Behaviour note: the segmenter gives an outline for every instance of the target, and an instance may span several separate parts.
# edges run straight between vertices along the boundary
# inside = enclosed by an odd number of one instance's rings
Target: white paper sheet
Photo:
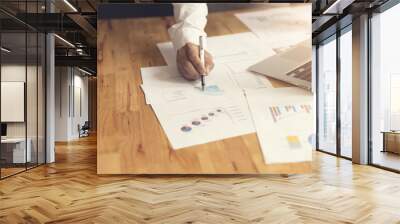
[[[242,135],[254,132],[254,127],[248,107],[247,103],[244,98],[237,95],[234,95],[232,100],[215,100],[202,102],[195,101],[190,104],[186,102],[178,101],[172,104],[151,104],[166,134],[173,149],[179,149],[195,145],[202,144],[223,139]]]
[[[207,38],[207,44],[206,49],[212,54],[215,64],[221,66],[226,66],[229,68],[233,68],[234,72],[230,71],[229,75],[237,84],[240,88],[250,88],[271,87],[271,84],[268,79],[259,76],[247,70],[248,67],[262,60],[275,54],[275,52],[267,45],[260,44],[260,39],[250,32],[236,34],[210,37]],[[165,60],[169,66],[176,67],[176,51],[173,47],[171,42],[157,44]]]
[[[312,137],[314,132],[313,111],[312,107],[313,97],[310,92],[294,87],[286,88],[260,89],[246,90],[246,95],[258,137],[262,150],[266,164],[312,161]]]
[[[286,48],[311,37],[311,4],[298,4],[294,5],[290,5],[283,7],[273,7],[259,11],[234,14],[242,22],[264,42],[262,43],[278,51],[283,48]]]
[[[147,103],[150,103],[168,138],[173,149],[178,149],[186,147],[250,133],[254,131],[254,127],[243,90],[239,88],[235,82],[230,78],[228,69],[224,66],[216,66],[207,79],[207,85],[205,91],[201,90],[200,82],[189,82],[181,77],[176,68],[169,66],[143,68],[141,69],[143,84],[141,87],[145,94]]]
[[[254,64],[254,61],[242,60],[244,61],[236,62],[229,62],[225,63],[225,65],[229,70],[230,77],[236,82],[239,87],[239,88],[246,89],[269,88],[273,87],[272,86],[271,82],[265,76],[252,72],[248,71],[248,68]]]
[[[229,75],[229,69],[224,66],[218,66],[217,64],[210,74],[206,78],[206,84],[205,91],[201,91],[201,85],[200,81],[188,81],[183,78],[175,67],[168,66],[164,66],[141,68],[141,71],[143,83],[142,87],[147,99],[151,104],[156,103],[172,103],[176,101],[188,101],[190,102],[198,100],[204,101],[207,100],[212,100],[216,98],[222,98],[228,93],[243,94],[243,92],[232,79]]]

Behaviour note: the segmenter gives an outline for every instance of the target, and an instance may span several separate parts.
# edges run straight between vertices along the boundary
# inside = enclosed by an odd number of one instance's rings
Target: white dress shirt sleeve
[[[207,21],[208,8],[206,3],[173,3],[174,15],[176,23],[170,27],[168,31],[171,38],[176,51],[182,47],[189,42],[194,44],[199,45],[199,36],[206,36],[206,33],[204,31]]]

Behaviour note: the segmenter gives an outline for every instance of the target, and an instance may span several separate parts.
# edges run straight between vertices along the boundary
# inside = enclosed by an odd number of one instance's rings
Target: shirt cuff
[[[177,28],[176,27],[172,27],[168,30],[171,37],[173,37],[172,40],[175,49],[178,50],[184,46],[188,43],[193,43],[191,44],[199,45],[199,37],[202,36],[207,36],[207,34],[202,30],[198,30],[200,29],[190,26],[186,26],[180,28],[179,32],[176,32]]]

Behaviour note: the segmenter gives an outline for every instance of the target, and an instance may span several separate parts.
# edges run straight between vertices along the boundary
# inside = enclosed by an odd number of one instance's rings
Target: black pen
[[[204,69],[205,69],[205,54],[204,50],[205,52],[204,45],[204,36],[200,36],[199,39],[199,41],[200,51],[199,51],[201,63]],[[202,91],[204,91],[205,85],[205,74],[201,74],[201,79]]]

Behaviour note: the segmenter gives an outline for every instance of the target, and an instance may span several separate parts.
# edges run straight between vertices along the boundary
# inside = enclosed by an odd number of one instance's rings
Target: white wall
[[[20,81],[25,82],[25,65],[26,64],[22,65],[13,64],[15,65],[8,64],[10,65],[2,65],[1,68],[1,77],[2,81]],[[30,69],[32,69],[32,67],[28,67],[28,71]]]
[[[69,126],[68,122],[69,116],[69,103],[68,105],[69,98],[68,91],[69,93],[70,75],[69,68],[65,67],[56,67],[55,70],[55,141],[67,141],[69,138],[68,134],[69,130]]]
[[[83,125],[88,119],[88,78],[75,68],[67,67],[56,67],[55,110],[55,141],[68,141],[79,138],[78,125]],[[78,105],[81,105],[81,114],[78,106]]]
[[[71,134],[73,138],[77,138],[79,137],[78,128],[77,130],[78,124],[83,125],[85,121],[88,121],[88,79],[89,78],[74,74],[74,91],[73,93],[75,94],[73,99],[75,100],[74,105],[73,112],[75,109],[75,113],[73,113],[72,126]],[[80,91],[80,93],[77,92]],[[77,97],[80,96],[79,98]],[[81,111],[78,110],[80,109]]]

